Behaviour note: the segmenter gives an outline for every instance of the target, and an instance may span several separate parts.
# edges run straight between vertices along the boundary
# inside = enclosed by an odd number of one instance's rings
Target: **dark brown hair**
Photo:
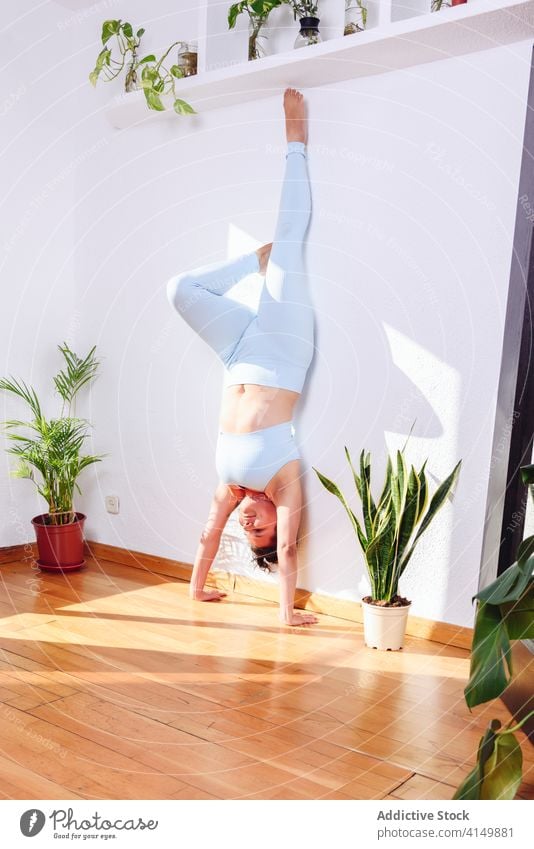
[[[258,567],[268,572],[272,571],[270,567],[278,563],[277,548],[277,533],[275,527],[274,534],[274,540],[272,544],[268,546],[260,547],[251,546],[251,550],[253,554],[253,559]]]

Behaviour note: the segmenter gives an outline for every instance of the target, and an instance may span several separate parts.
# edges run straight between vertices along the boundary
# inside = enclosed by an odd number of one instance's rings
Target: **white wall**
[[[362,448],[372,453],[374,490],[381,489],[387,451],[402,447],[414,418],[418,418],[406,454],[418,469],[425,458],[434,487],[463,459],[457,492],[422,539],[400,587],[418,615],[468,626],[472,621],[471,595],[476,591],[526,103],[531,44],[522,44],[338,85],[305,90],[310,120],[309,163],[314,208],[305,256],[317,315],[317,352],[297,414],[297,434],[304,460],[307,505],[302,524],[299,585],[353,600],[362,590],[363,559],[341,505],[321,487],[311,465],[333,478],[350,494],[352,485],[342,446],[348,445],[356,461]],[[110,456],[81,477],[77,508],[87,513],[86,536],[101,542],[191,562],[217,479],[213,461],[223,366],[168,306],[164,284],[172,273],[271,241],[283,172],[284,132],[280,93],[271,99],[123,131],[111,130],[103,110],[121,83],[92,87],[85,81],[96,54],[101,19],[121,16],[146,27],[145,49],[159,48],[172,37],[195,38],[196,11],[173,16],[178,3],[159,2],[154,21],[141,13],[146,3],[107,2],[85,17],[51,3],[28,16],[38,46],[14,66],[26,70],[31,87],[7,117],[11,134],[23,129],[44,103],[57,102],[14,147],[7,173],[14,188],[23,167],[30,170],[7,221],[13,232],[36,188],[67,161],[84,157],[55,192],[44,230],[35,220],[26,230],[24,252],[9,254],[9,310],[2,315],[2,341],[11,371],[43,381],[56,363],[53,347],[71,331],[81,354],[95,343],[104,362],[84,411],[94,424],[94,450]],[[1,480],[2,493],[27,521],[36,511],[28,482]],[[237,571],[252,571],[241,543],[233,543],[234,521],[217,562]],[[8,512],[1,527],[2,546],[21,541],[21,534]],[[64,295],[56,318],[50,301],[36,307],[36,296],[47,299],[51,285]],[[122,510],[117,517],[104,512],[104,494],[119,494]],[[250,276],[236,292],[254,299],[262,278]],[[65,129],[53,139],[51,117]],[[23,42],[22,20],[11,27]],[[59,234],[49,243],[49,234],[61,220]],[[51,45],[61,54],[51,60]],[[38,273],[32,269],[42,251]]]
[[[0,202],[0,274],[2,298],[0,313],[0,375],[21,378],[34,387],[49,415],[59,414],[59,406],[53,394],[52,376],[62,365],[57,345],[65,341],[72,343],[80,318],[76,311],[76,262],[70,255],[75,231],[75,175],[78,159],[85,146],[83,138],[71,131],[72,116],[68,94],[72,84],[67,68],[59,62],[72,52],[55,24],[56,9],[44,4],[26,3],[8,5],[2,12],[2,33],[0,37],[2,72],[2,94],[0,98],[0,183],[2,187]],[[24,543],[32,538],[31,517],[46,510],[46,505],[36,492],[33,483],[10,478],[8,471],[16,465],[15,459],[2,450],[0,456],[0,546]],[[27,409],[24,403],[0,392],[0,419],[27,418]],[[1,447],[7,446],[2,434]]]

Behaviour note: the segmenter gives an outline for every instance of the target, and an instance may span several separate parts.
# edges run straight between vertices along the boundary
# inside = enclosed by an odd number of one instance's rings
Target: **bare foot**
[[[286,119],[286,135],[287,141],[300,141],[307,144],[307,128],[306,109],[303,94],[292,88],[286,88],[284,95],[284,108]]]
[[[268,262],[273,242],[267,244],[256,250],[256,253],[258,256],[260,267],[258,273],[265,275]]]
[[[218,601],[227,595],[225,592],[220,591],[216,590],[210,591],[201,590],[195,592],[191,591],[190,596],[193,600],[202,601]]]
[[[293,612],[289,617],[282,619],[282,624],[294,626],[306,625],[313,624],[317,624],[319,621],[318,617],[313,614],[301,614]]]

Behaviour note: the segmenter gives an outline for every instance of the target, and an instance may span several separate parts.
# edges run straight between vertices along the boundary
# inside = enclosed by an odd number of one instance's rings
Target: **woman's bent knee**
[[[169,302],[173,308],[182,313],[186,310],[189,303],[191,303],[191,297],[193,293],[192,278],[186,273],[180,273],[170,278],[166,285],[166,294]]]

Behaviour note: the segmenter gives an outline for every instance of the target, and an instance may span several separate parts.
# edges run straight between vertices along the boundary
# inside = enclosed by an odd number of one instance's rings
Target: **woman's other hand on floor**
[[[208,591],[204,590],[199,590],[195,591],[190,591],[190,596],[193,600],[200,601],[219,601],[228,594],[222,591],[214,590]]]

